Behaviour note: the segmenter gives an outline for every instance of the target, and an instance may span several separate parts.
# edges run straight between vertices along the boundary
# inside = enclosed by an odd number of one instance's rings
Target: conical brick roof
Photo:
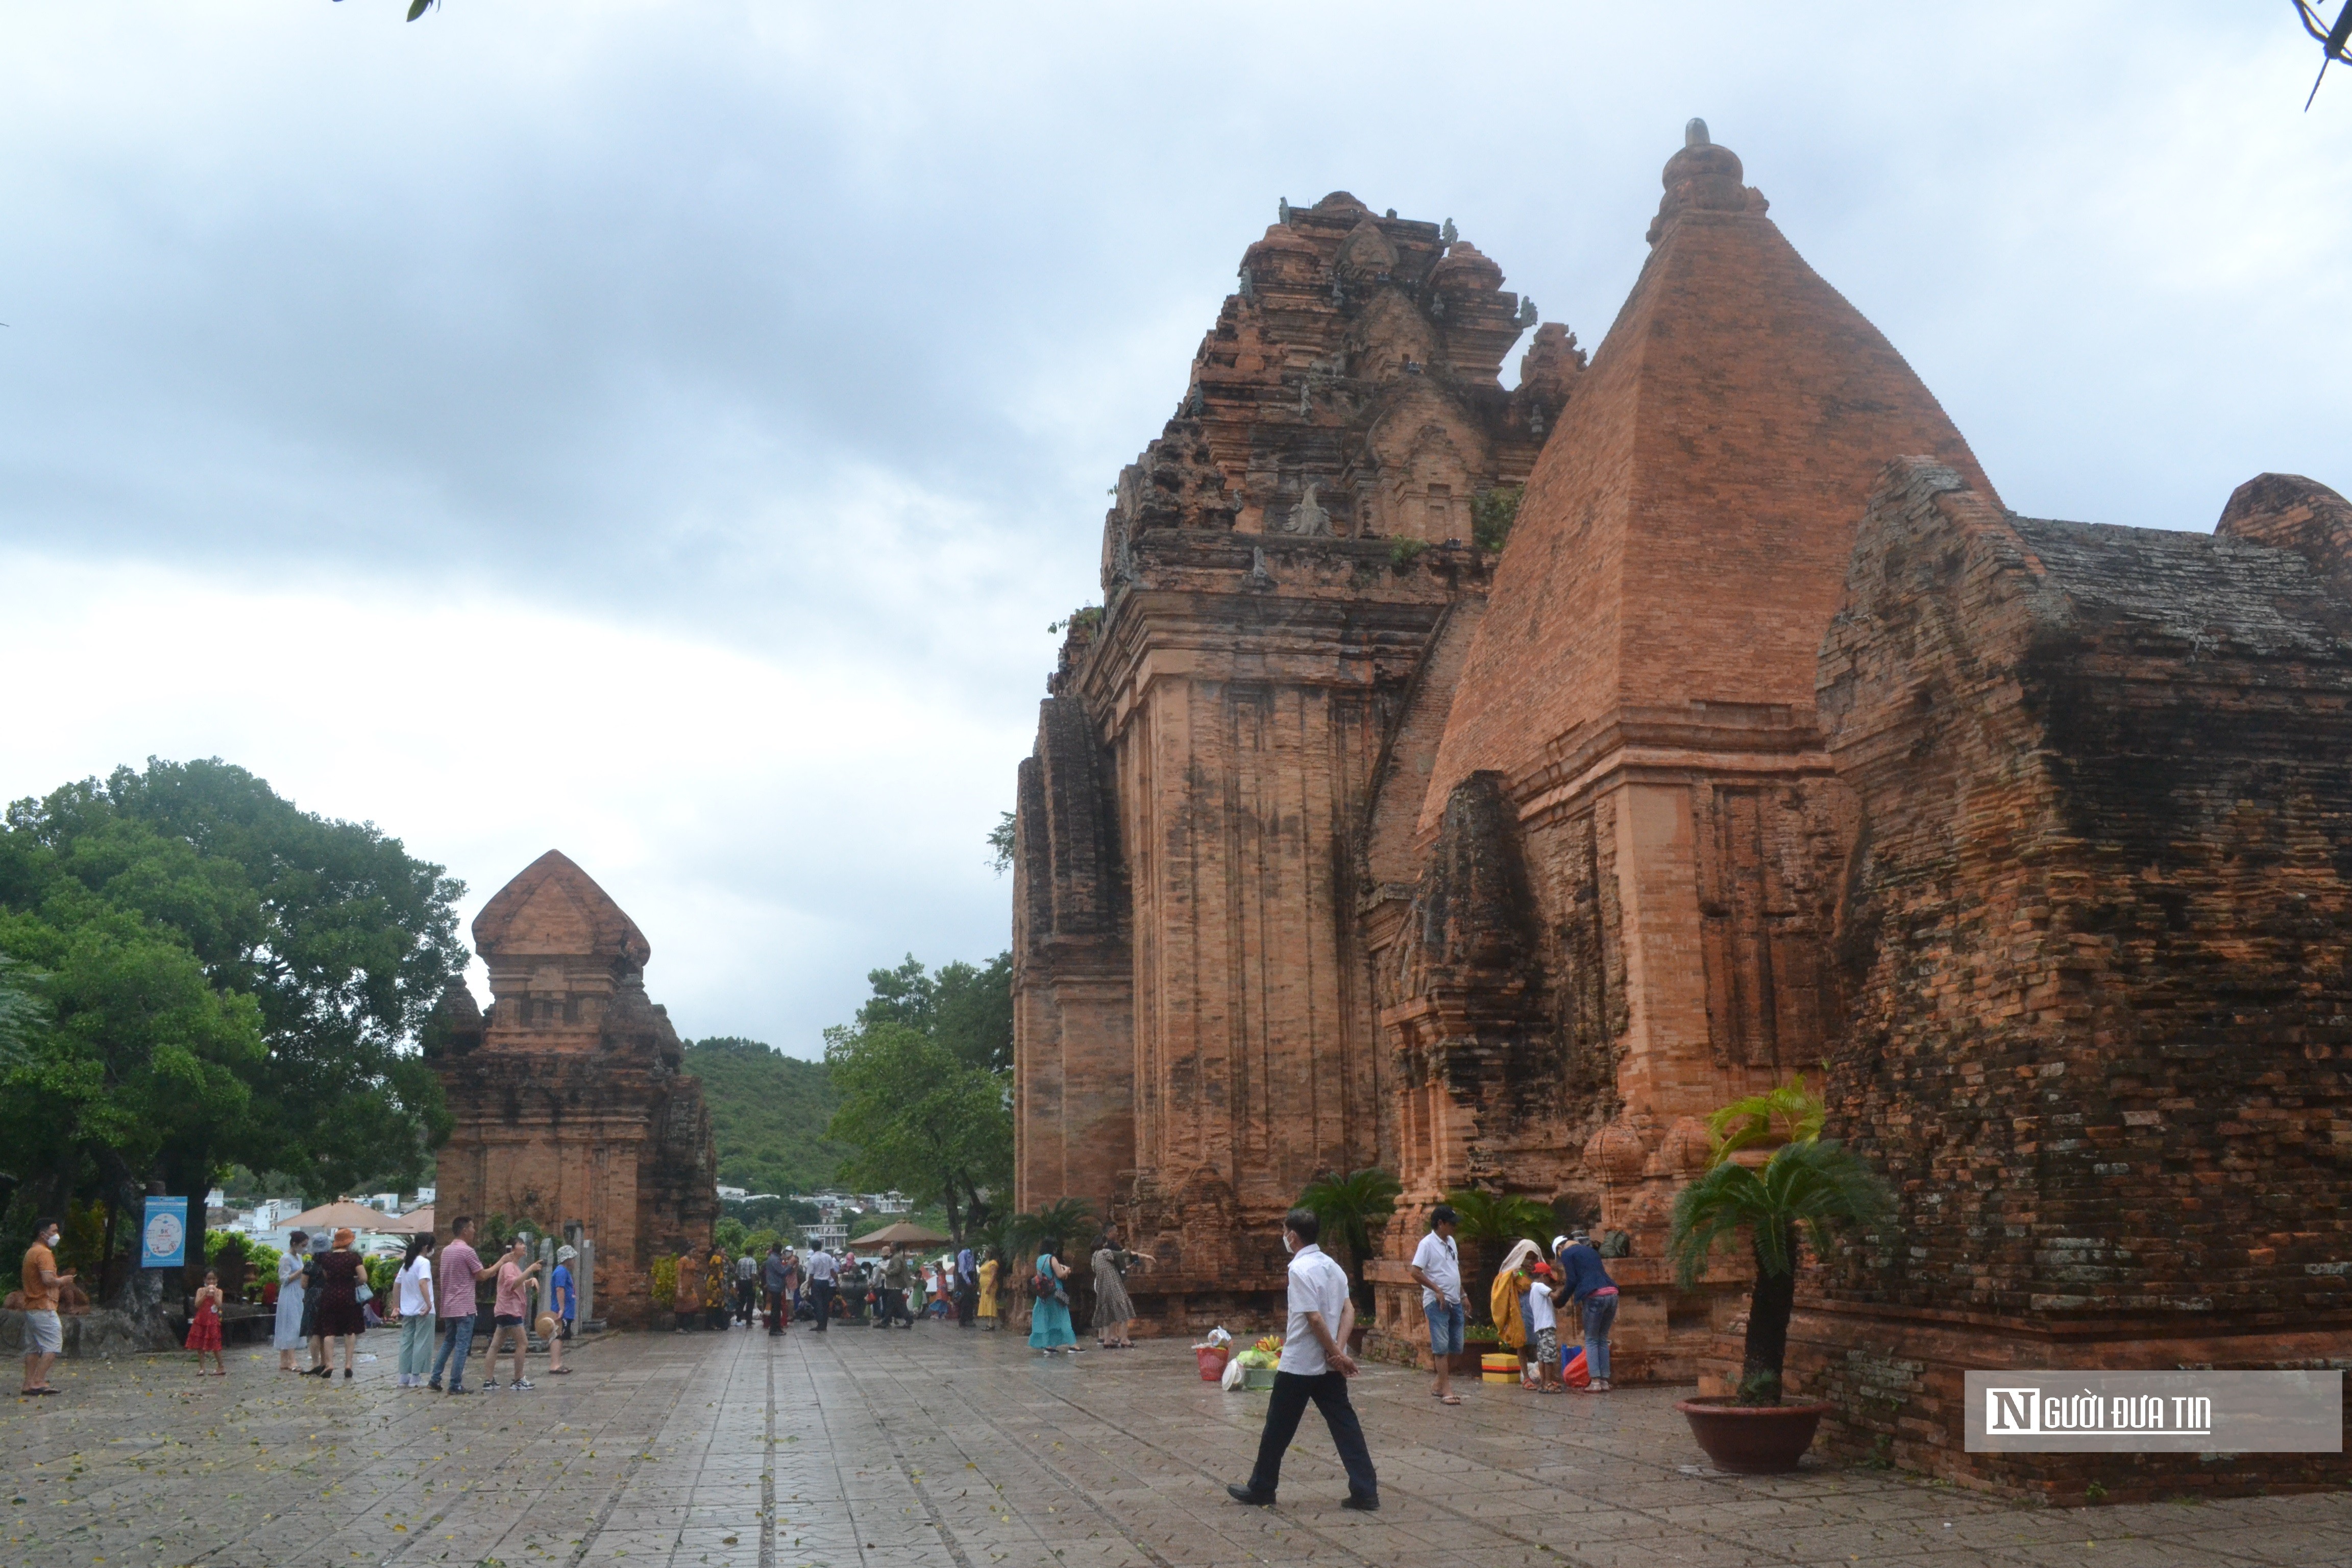
[[[1630,710],[1688,709],[1695,702],[1811,709],[1816,653],[1839,601],[1855,528],[1875,476],[1895,456],[1928,455],[1991,493],[1964,438],[1889,341],[1804,261],[1767,216],[1764,197],[1743,184],[1740,161],[1694,124],[1692,142],[1668,162],[1650,258],[1535,468],[1453,707],[1423,815],[1422,834],[1433,832],[1453,785],[1479,769],[1499,769],[1516,782],[1573,752]]]

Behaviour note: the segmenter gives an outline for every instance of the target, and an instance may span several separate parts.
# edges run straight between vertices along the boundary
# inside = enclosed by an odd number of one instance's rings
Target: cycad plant
[[[1711,1113],[1707,1124],[1714,1144],[1712,1163],[1719,1163],[1743,1149],[1770,1142],[1789,1142],[1818,1139],[1823,1127],[1824,1102],[1808,1089],[1802,1073],[1795,1073],[1789,1082],[1761,1094],[1744,1097]]]
[[[1495,1275],[1505,1254],[1520,1239],[1532,1240],[1543,1247],[1557,1220],[1551,1205],[1523,1195],[1491,1193],[1477,1189],[1460,1189],[1447,1193],[1445,1201],[1456,1212],[1458,1237],[1477,1247],[1478,1268],[1475,1282],[1465,1279],[1465,1307],[1470,1320],[1491,1319],[1490,1306]]]
[[[1821,1110],[1800,1079],[1781,1090],[1733,1104],[1710,1120],[1719,1143],[1717,1163],[1678,1194],[1667,1244],[1684,1289],[1692,1289],[1717,1243],[1745,1232],[1756,1264],[1737,1403],[1750,1405],[1780,1405],[1801,1240],[1809,1239],[1818,1256],[1826,1253],[1832,1233],[1842,1229],[1867,1230],[1889,1221],[1893,1199],[1885,1184],[1864,1161],[1836,1141],[1820,1138]],[[1803,1133],[1780,1146],[1759,1171],[1732,1160],[1729,1155],[1769,1134],[1774,1119]]]
[[[1013,1215],[1007,1225],[1009,1243],[1018,1256],[1021,1268],[1033,1268],[1039,1250],[1051,1250],[1065,1263],[1076,1269],[1079,1265],[1062,1251],[1076,1237],[1080,1245],[1097,1222],[1095,1208],[1083,1199],[1063,1198],[1033,1212]]]
[[[1402,1187],[1398,1178],[1383,1169],[1365,1168],[1344,1174],[1327,1173],[1307,1186],[1298,1198],[1298,1205],[1313,1211],[1320,1220],[1327,1252],[1334,1243],[1344,1245],[1349,1252],[1360,1314],[1369,1318],[1371,1306],[1370,1284],[1364,1274],[1365,1262],[1372,1251],[1371,1233],[1392,1216]]]
[[[966,1245],[973,1250],[976,1261],[982,1260],[992,1255],[1001,1255],[1010,1260],[1018,1249],[1013,1237],[1013,1215],[996,1212],[981,1223],[967,1227]]]

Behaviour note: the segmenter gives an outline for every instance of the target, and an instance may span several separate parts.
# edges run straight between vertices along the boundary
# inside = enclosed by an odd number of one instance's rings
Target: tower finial
[[[1696,147],[1710,145],[1710,139],[1706,124],[1703,118],[1693,117],[1685,124],[1685,147]]]

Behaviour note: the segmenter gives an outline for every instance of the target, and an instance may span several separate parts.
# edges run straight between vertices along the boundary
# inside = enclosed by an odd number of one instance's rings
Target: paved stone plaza
[[[2352,1494],[2063,1510],[2010,1505],[1868,1470],[1816,1469],[1772,1481],[1709,1473],[1664,1389],[1553,1399],[1474,1385],[1458,1409],[1437,1405],[1421,1375],[1370,1368],[1355,1386],[1382,1479],[1384,1510],[1361,1516],[1339,1509],[1344,1479],[1311,1412],[1274,1510],[1242,1509],[1223,1493],[1250,1468],[1264,1398],[1201,1384],[1181,1345],[1038,1362],[1018,1338],[926,1325],[915,1331],[612,1336],[576,1348],[573,1376],[540,1378],[538,1390],[451,1399],[396,1388],[388,1357],[330,1384],[278,1373],[273,1353],[233,1350],[228,1380],[194,1377],[184,1356],[58,1365],[63,1397],[6,1405],[7,1529],[0,1563],[14,1564],[612,1564],[724,1568],[1306,1563],[1390,1565],[1919,1563],[2294,1565],[2352,1563]]]

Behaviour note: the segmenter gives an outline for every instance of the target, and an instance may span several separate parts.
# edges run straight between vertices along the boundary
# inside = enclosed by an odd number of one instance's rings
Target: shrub
[[[1480,550],[1491,552],[1500,552],[1513,527],[1524,492],[1524,486],[1496,487],[1474,498],[1472,503],[1474,542]]]
[[[1389,554],[1391,566],[1400,571],[1406,569],[1429,548],[1425,541],[1407,537],[1396,539]]]

